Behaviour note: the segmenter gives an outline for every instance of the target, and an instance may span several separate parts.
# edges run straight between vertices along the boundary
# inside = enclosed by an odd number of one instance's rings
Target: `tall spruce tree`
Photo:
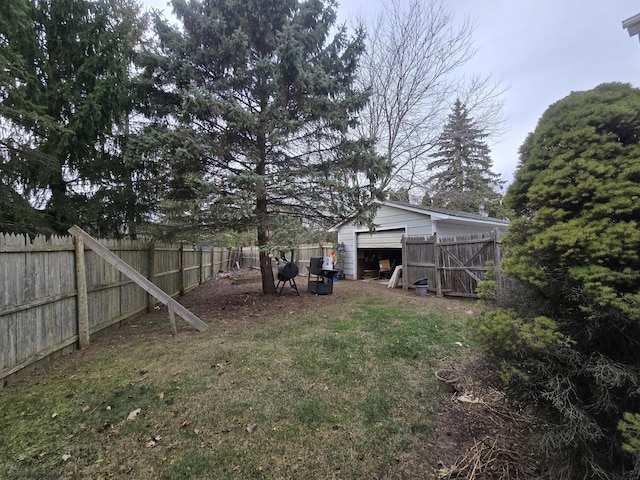
[[[2,42],[10,68],[3,70],[1,95],[3,188],[21,201],[12,202],[24,210],[29,206],[33,218],[42,213],[46,221],[26,230],[40,230],[46,226],[49,231],[64,233],[71,224],[78,223],[90,230],[115,235],[124,228],[117,220],[120,205],[110,205],[104,191],[121,191],[121,170],[123,146],[119,140],[117,130],[132,109],[128,69],[141,34],[138,6],[128,0],[34,0],[30,1],[10,0],[9,10],[19,23],[0,22]]]
[[[25,56],[24,47],[32,35],[32,8],[30,0],[8,0],[3,6],[3,10],[0,16],[0,203],[0,231],[26,233],[47,232],[47,223],[43,214],[34,209],[27,199],[16,189],[16,166],[11,160],[17,156],[30,157],[29,161],[37,161],[37,155],[31,155],[28,131],[20,126],[20,122],[32,125],[31,129],[41,132],[47,129],[55,128],[55,123],[44,115],[42,107],[33,103],[28,91],[22,87],[32,80],[28,60]]]
[[[276,292],[268,249],[276,220],[285,215],[293,222],[337,221],[362,212],[372,200],[375,176],[385,173],[387,167],[380,157],[376,156],[369,140],[350,137],[350,130],[356,125],[358,112],[367,100],[366,94],[353,88],[354,75],[363,46],[363,32],[350,39],[344,27],[336,27],[335,2],[286,0],[219,0],[193,1],[173,0],[174,13],[182,25],[175,27],[159,20],[157,26],[159,41],[157,55],[147,57],[147,74],[150,81],[155,81],[160,95],[164,95],[169,127],[166,144],[176,146],[168,159],[172,165],[171,186],[172,190],[173,226],[183,231],[190,226],[200,229],[253,228],[257,231],[264,294]],[[352,179],[367,179],[364,187],[356,187]]]
[[[485,141],[486,136],[482,130],[476,126],[462,102],[457,98],[436,146],[437,150],[433,155],[428,167],[435,172],[429,177],[430,191],[429,199],[435,206],[472,213],[496,216],[502,216],[499,190],[504,183],[498,174],[491,171],[492,165],[489,148]]]

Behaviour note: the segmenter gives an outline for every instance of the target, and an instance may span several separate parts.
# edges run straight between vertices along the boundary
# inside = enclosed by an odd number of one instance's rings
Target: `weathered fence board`
[[[78,282],[76,245],[72,236],[34,237],[0,233],[0,389],[13,374],[42,360],[87,342],[88,336],[152,308],[157,300],[90,249],[83,249],[86,297],[78,299]],[[233,269],[237,263],[244,268],[259,268],[259,247],[229,248],[141,241],[124,241],[102,240],[103,245],[170,296],[175,297],[190,290],[220,272]],[[299,264],[301,274],[305,274],[311,256],[328,256],[331,245],[310,244],[297,247],[294,252],[294,260]],[[79,315],[86,315],[86,326],[82,325]],[[86,306],[86,312],[80,314],[83,302]],[[286,252],[288,260],[291,252]]]
[[[72,236],[34,237],[0,233],[0,388],[17,372],[59,352],[75,347],[80,340],[79,334],[78,299],[75,242]],[[216,247],[193,248],[192,244],[183,248],[184,260],[180,260],[181,246],[141,241],[115,241],[107,240],[103,243],[116,255],[144,276],[151,279],[160,288],[174,297],[193,288],[226,267],[229,262],[229,249]],[[148,310],[156,302],[149,294],[92,251],[84,250],[88,331],[89,335]]]
[[[408,288],[421,278],[426,278],[430,289],[441,295],[472,297],[477,297],[476,290],[478,283],[484,280],[485,276],[491,265],[495,265],[500,262],[501,252],[501,233],[496,231],[489,234],[441,238],[436,235],[429,237],[407,237],[403,239],[403,288]]]
[[[121,258],[116,255],[98,241],[94,239],[77,226],[73,226],[68,230],[75,236],[83,236],[86,245],[112,266],[132,280],[139,286],[165,304],[173,311],[177,312],[186,321],[200,331],[205,331],[208,327],[207,325],[150,281],[140,273],[134,269]],[[181,255],[181,266],[183,255],[183,245],[180,249]],[[184,268],[181,271],[181,278],[184,278]]]

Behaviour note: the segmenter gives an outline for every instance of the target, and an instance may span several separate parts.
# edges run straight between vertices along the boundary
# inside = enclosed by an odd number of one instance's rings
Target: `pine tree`
[[[264,294],[275,291],[268,248],[276,220],[286,214],[293,222],[310,222],[325,219],[337,221],[355,213],[372,201],[370,186],[379,172],[385,173],[385,163],[374,154],[370,141],[349,136],[357,121],[357,114],[367,100],[366,94],[352,87],[358,59],[363,49],[363,32],[350,39],[344,28],[335,28],[335,2],[284,0],[210,0],[205,2],[173,0],[174,11],[182,25],[178,28],[158,21],[158,54],[148,57],[146,73],[150,81],[156,82],[158,95],[164,95],[167,117],[174,120],[165,142],[176,147],[168,159],[172,166],[170,203],[174,212],[166,225],[182,232],[190,227],[200,229],[255,229],[261,252],[261,265]],[[355,188],[352,179],[365,176],[366,188]]]
[[[11,160],[19,156],[27,161],[38,161],[37,155],[33,154],[29,145],[30,139],[27,130],[21,127],[19,123],[27,123],[33,126],[32,130],[36,134],[47,129],[55,128],[55,124],[44,114],[43,109],[34,103],[29,93],[23,86],[32,80],[29,64],[23,48],[31,35],[32,8],[30,0],[8,0],[3,6],[3,10],[0,16],[0,90],[0,160],[0,231],[23,233],[47,232],[47,223],[44,215],[37,211],[16,189],[16,164]]]
[[[436,172],[430,176],[430,199],[433,205],[454,210],[486,215],[499,216],[501,195],[498,191],[504,183],[500,179],[500,175],[491,171],[492,163],[489,146],[485,143],[486,134],[474,124],[465,106],[457,99],[449,116],[437,145],[437,152],[432,155],[432,160],[428,167]]]
[[[115,236],[123,228],[118,219],[122,203],[110,201],[114,192],[122,192],[122,166],[124,149],[117,131],[133,108],[128,70],[141,32],[138,8],[128,0],[10,0],[9,10],[20,23],[0,22],[0,38],[10,66],[0,77],[2,92],[0,113],[4,128],[0,138],[3,144],[3,187],[21,198],[21,202],[11,202],[24,210],[30,202],[32,214],[44,216],[48,230],[65,234],[70,224],[77,223],[91,231],[108,232]],[[42,230],[43,226],[34,222],[31,229]]]

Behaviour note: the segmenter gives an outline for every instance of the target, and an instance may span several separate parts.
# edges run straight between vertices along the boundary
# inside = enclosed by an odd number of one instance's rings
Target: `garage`
[[[509,223],[507,220],[492,218],[465,212],[451,211],[430,206],[412,205],[388,200],[380,205],[373,220],[376,227],[370,231],[354,220],[346,221],[336,227],[337,231],[338,243],[343,246],[342,261],[345,277],[354,280],[373,278],[378,278],[381,264],[388,262],[391,271],[403,263],[402,237],[429,237],[437,233],[440,237],[488,233],[494,230],[505,232]]]

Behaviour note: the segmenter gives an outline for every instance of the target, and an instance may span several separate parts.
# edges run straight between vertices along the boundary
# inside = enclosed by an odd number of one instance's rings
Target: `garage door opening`
[[[377,249],[358,249],[357,275],[357,279],[390,278],[395,268],[402,265],[402,248],[379,248]],[[386,266],[387,260],[390,270],[387,274],[380,271],[380,265]]]

